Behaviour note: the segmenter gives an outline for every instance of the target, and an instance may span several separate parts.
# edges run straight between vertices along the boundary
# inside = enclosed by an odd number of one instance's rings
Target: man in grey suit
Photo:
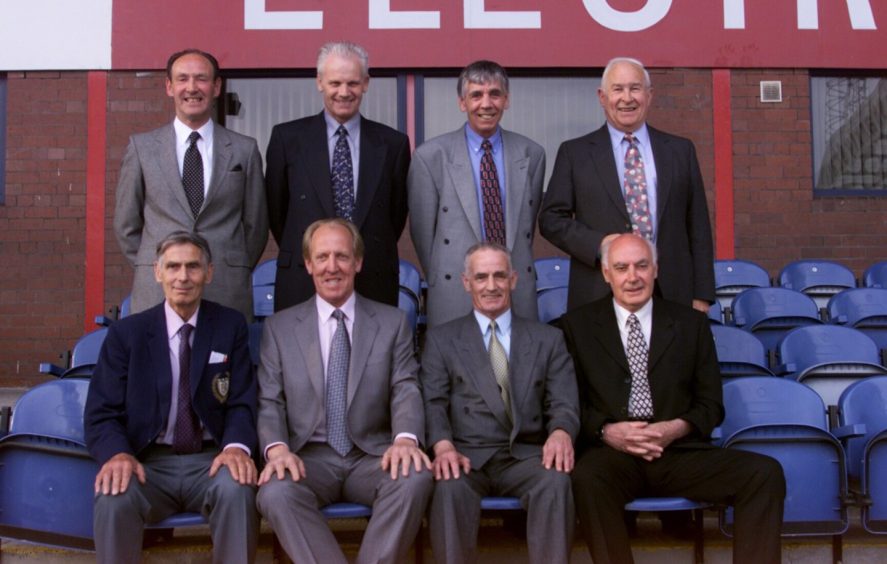
[[[462,282],[473,303],[474,312],[428,331],[420,375],[424,397],[428,444],[433,446],[436,485],[430,512],[431,543],[437,562],[456,564],[475,561],[481,497],[490,495],[517,496],[528,513],[527,534],[531,563],[568,562],[571,549],[574,513],[569,474],[574,466],[573,441],[579,431],[578,396],[573,364],[559,330],[534,320],[524,320],[511,312],[511,293],[519,282],[507,251],[500,245],[490,242],[474,244],[467,252]]]
[[[470,297],[463,291],[460,276],[465,250],[478,241],[495,241],[510,250],[515,271],[521,274],[513,295],[516,314],[528,319],[537,319],[537,312],[532,247],[544,176],[545,154],[543,148],[526,137],[501,129],[498,124],[509,105],[508,91],[509,83],[505,70],[494,62],[481,60],[464,67],[457,84],[460,109],[467,114],[467,123],[457,130],[429,140],[416,150],[410,168],[407,182],[411,236],[428,283],[427,318],[430,327],[452,320],[470,307]]]
[[[117,187],[114,228],[122,252],[135,269],[132,293],[132,312],[142,311],[158,303],[164,298],[153,276],[154,248],[169,233],[180,230],[197,233],[204,237],[217,254],[214,283],[206,288],[206,298],[238,310],[249,320],[253,315],[250,276],[265,247],[268,234],[268,214],[263,183],[261,156],[255,140],[228,130],[212,121],[214,103],[221,90],[218,62],[211,54],[193,48],[172,54],[168,60],[166,90],[175,105],[176,117],[173,122],[153,131],[132,136],[122,163]]]
[[[305,266],[314,281],[317,296],[278,313],[265,321],[259,369],[260,391],[258,429],[266,464],[259,479],[257,506],[273,528],[289,556],[297,562],[342,563],[347,562],[319,508],[343,500],[372,506],[372,514],[356,562],[402,562],[419,528],[433,485],[430,461],[418,445],[425,433],[412,332],[403,313],[393,307],[365,299],[354,292],[355,274],[361,269],[364,249],[357,226],[340,218],[318,220],[307,228],[302,243]]]

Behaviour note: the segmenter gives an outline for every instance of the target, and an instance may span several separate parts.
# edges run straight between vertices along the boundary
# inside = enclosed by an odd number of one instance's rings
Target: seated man
[[[612,291],[611,295],[569,312],[562,319],[568,347],[574,356],[580,393],[581,423],[580,443],[589,446],[579,457],[572,479],[580,528],[595,564],[633,562],[623,514],[625,503],[643,496],[672,496],[733,505],[735,517],[733,562],[763,564],[781,562],[780,535],[785,484],[781,466],[771,458],[746,451],[717,448],[710,444],[710,432],[723,418],[721,379],[707,316],[692,308],[652,297],[657,268],[655,248],[646,238],[627,233],[604,242],[600,251],[603,274]]]
[[[467,250],[462,281],[473,302],[473,312],[428,331],[420,375],[424,394],[428,444],[433,445],[436,484],[430,514],[430,535],[436,561],[456,564],[477,561],[476,548],[482,496],[517,496],[528,513],[527,535],[531,563],[568,562],[571,550],[574,514],[569,475],[574,465],[573,441],[579,429],[577,392],[572,360],[568,354],[560,331],[542,323],[514,316],[511,307],[511,294],[517,283],[517,274],[513,269],[508,251],[498,243],[477,243]]]
[[[313,279],[316,295],[307,301],[281,311],[265,321],[259,365],[259,435],[266,462],[259,479],[258,508],[272,526],[286,552],[294,562],[345,563],[346,559],[319,508],[342,500],[372,506],[373,513],[366,530],[357,559],[358,563],[403,562],[420,525],[433,485],[429,459],[419,447],[418,437],[424,437],[424,420],[411,330],[402,311],[364,298],[354,292],[355,275],[361,268],[365,248],[355,225],[339,217],[312,222],[303,236],[302,250],[306,268]]]
[[[154,523],[180,512],[200,512],[208,519],[212,536],[214,562],[253,562],[256,552],[258,517],[255,508],[256,468],[250,454],[256,447],[256,387],[249,356],[247,325],[241,312],[202,299],[204,286],[212,280],[213,271],[208,243],[199,235],[178,231],[158,242],[154,271],[166,297],[162,304],[125,318],[111,325],[92,378],[84,413],[87,448],[101,466],[95,482],[94,526],[97,561],[117,564],[139,561],[144,524]]]

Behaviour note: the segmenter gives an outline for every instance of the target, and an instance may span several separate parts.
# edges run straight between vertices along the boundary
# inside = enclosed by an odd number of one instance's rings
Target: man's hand
[[[242,448],[232,446],[225,449],[218,455],[214,459],[209,472],[209,477],[214,477],[222,466],[227,466],[233,479],[242,485],[255,485],[257,477],[257,470],[254,462]]]
[[[127,453],[118,453],[106,462],[101,468],[97,474],[94,487],[96,494],[100,492],[105,495],[117,495],[125,492],[129,485],[133,472],[142,485],[146,482],[145,472],[143,467],[134,456]]]
[[[572,440],[568,433],[561,429],[556,429],[550,434],[543,447],[542,464],[547,470],[553,467],[558,471],[566,473],[570,473],[574,467],[574,450]]]
[[[426,454],[420,449],[415,441],[407,437],[401,437],[396,439],[392,445],[387,449],[382,458],[381,463],[382,470],[389,471],[392,479],[397,479],[399,469],[404,477],[408,476],[409,472],[410,462],[414,465],[416,472],[421,472],[423,464],[429,471],[432,467],[430,460]]]
[[[656,431],[660,436],[656,443],[663,449],[667,448],[674,440],[688,435],[692,429],[691,425],[686,421],[682,419],[674,419],[667,421],[663,421],[650,424],[647,428]]]
[[[453,443],[447,440],[440,440],[434,446],[434,450],[435,458],[432,465],[435,480],[447,480],[460,478],[460,468],[465,474],[469,474],[471,464],[469,459],[457,451]]]
[[[268,449],[266,455],[267,459],[266,464],[259,477],[257,484],[260,486],[270,481],[275,474],[279,480],[283,480],[287,471],[289,471],[294,482],[298,481],[306,476],[306,470],[303,462],[298,456],[291,452],[287,446],[283,444],[279,444]]]
[[[602,435],[603,441],[614,449],[651,461],[660,457],[667,446],[676,439],[685,436],[691,429],[690,424],[682,419],[675,419],[656,423],[636,422],[622,422],[606,424]]]
[[[692,307],[697,310],[707,315],[711,306],[707,301],[703,300],[693,299],[692,302]]]

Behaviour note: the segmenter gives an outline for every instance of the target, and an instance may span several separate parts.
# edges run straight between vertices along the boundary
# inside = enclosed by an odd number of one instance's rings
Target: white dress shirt
[[[198,140],[196,146],[201,155],[203,167],[204,191],[204,197],[208,194],[212,173],[214,124],[213,120],[210,120],[196,131],[202,136]],[[183,174],[184,160],[185,153],[190,146],[189,138],[193,130],[182,122],[176,117],[173,123],[176,136],[176,154],[179,174],[180,178]]]

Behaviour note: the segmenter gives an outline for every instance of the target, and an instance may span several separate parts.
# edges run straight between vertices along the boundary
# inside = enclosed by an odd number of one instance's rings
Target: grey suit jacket
[[[429,328],[464,315],[471,310],[471,298],[464,290],[461,280],[465,253],[471,245],[481,240],[482,230],[476,188],[463,127],[455,131],[429,140],[416,150],[410,168],[407,182],[411,235],[428,284],[426,309]],[[541,146],[521,135],[502,130],[505,164],[506,245],[512,255],[513,267],[518,274],[518,284],[512,296],[514,310],[519,316],[529,319],[537,319],[535,280],[532,248],[537,215],[541,201],[545,167],[545,153]]]
[[[424,435],[424,420],[417,376],[418,368],[414,353],[412,332],[403,313],[396,308],[357,296],[347,394],[347,424],[349,435],[356,446],[366,453],[381,456],[399,433],[412,433],[421,440]],[[325,416],[325,379],[318,330],[316,302],[313,298],[277,313],[264,321],[258,376],[259,390],[258,430],[261,450],[276,442],[284,442],[295,454],[305,445]]]
[[[513,426],[508,420],[479,326],[474,315],[470,314],[428,331],[422,359],[420,376],[425,407],[427,442],[430,446],[441,440],[448,440],[454,443],[458,451],[469,458],[473,469],[478,469],[500,449],[507,448],[515,458],[523,459],[540,454],[542,446],[551,432],[559,428],[567,432],[574,441],[579,430],[579,408],[577,386],[573,365],[560,330],[547,325],[513,316],[510,352],[510,380]]]
[[[153,265],[157,243],[175,230],[194,231],[208,240],[213,255],[214,281],[205,288],[204,297],[241,311],[248,319],[252,319],[251,271],[261,256],[268,238],[268,215],[262,173],[262,160],[255,140],[215,125],[213,137],[213,168],[210,187],[198,217],[194,219],[185,194],[176,158],[174,129],[171,123],[152,131],[132,136],[123,159],[117,187],[114,227],[121,250],[135,269],[132,293],[132,312],[138,312],[160,303],[163,299],[162,288],[154,280]]]

